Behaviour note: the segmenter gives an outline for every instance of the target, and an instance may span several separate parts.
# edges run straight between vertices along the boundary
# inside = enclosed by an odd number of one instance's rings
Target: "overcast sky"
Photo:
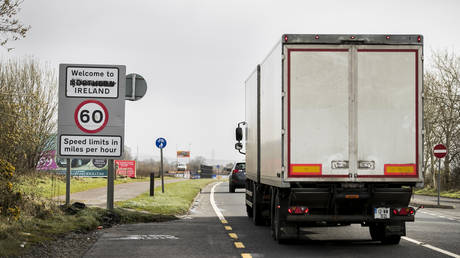
[[[32,26],[26,38],[8,45],[16,49],[8,54],[4,49],[0,50],[2,59],[31,56],[49,64],[57,72],[59,63],[115,64],[126,65],[128,73],[134,72],[142,75],[147,81],[148,89],[146,96],[138,102],[126,102],[125,143],[130,147],[133,154],[139,153],[139,158],[158,158],[159,152],[154,145],[155,138],[164,137],[168,142],[164,155],[174,160],[176,150],[191,150],[192,157],[203,156],[209,160],[240,160],[244,158],[234,150],[234,129],[239,121],[244,121],[244,80],[280,38],[283,33],[326,34],[423,34],[425,38],[425,56],[429,57],[432,50],[447,49],[460,53],[460,1],[455,0],[411,1],[351,1],[323,1],[211,0],[118,1],[110,0],[24,0],[19,17],[22,22]]]

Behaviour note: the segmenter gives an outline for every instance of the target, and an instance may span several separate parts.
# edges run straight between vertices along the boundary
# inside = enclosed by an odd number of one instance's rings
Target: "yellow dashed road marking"
[[[238,248],[245,248],[244,244],[241,242],[234,242],[235,247]]]
[[[227,220],[223,219],[221,221],[222,224],[228,224]]]
[[[241,256],[243,258],[252,258],[252,255],[248,253],[242,253]]]
[[[233,230],[232,229],[232,227],[230,226],[225,226],[225,229],[229,231]]]
[[[233,233],[229,233],[229,236],[234,239],[238,239],[238,238],[237,234]]]

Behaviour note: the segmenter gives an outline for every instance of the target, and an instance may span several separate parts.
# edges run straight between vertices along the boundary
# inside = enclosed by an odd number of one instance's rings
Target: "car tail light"
[[[407,208],[397,208],[393,209],[393,214],[397,216],[410,216],[415,214],[415,210],[411,207]]]
[[[240,171],[238,169],[234,169],[232,172],[232,174],[238,173]]]
[[[288,207],[288,212],[291,214],[295,214],[297,215],[302,214],[306,214],[310,211],[309,210],[307,207],[303,206],[293,206],[289,208]]]

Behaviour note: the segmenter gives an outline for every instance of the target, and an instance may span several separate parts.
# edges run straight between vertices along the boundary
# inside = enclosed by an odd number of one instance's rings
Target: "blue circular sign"
[[[164,149],[162,148],[166,147],[167,143],[166,139],[160,137],[160,139],[159,137],[156,141],[156,146],[161,149]]]

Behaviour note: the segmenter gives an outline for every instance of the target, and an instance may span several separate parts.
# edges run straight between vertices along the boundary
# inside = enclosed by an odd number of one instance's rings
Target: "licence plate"
[[[374,208],[374,218],[377,219],[389,219],[390,217],[390,208],[385,208],[382,207],[378,208]]]

